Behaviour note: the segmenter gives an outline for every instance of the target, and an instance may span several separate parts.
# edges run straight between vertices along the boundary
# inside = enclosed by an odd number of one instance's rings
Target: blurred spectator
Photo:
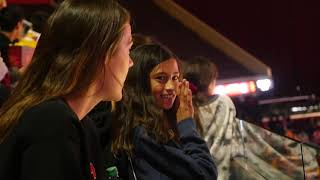
[[[313,132],[312,137],[312,141],[316,144],[320,145],[320,121],[319,120],[316,122],[315,129]]]
[[[297,134],[296,139],[302,142],[306,142],[305,143],[310,141],[309,138],[308,134],[304,131],[301,131]]]
[[[3,61],[2,57],[0,55],[0,81],[3,79],[8,72],[8,69],[6,65]]]
[[[156,40],[152,37],[147,35],[139,34],[133,34],[132,39],[133,37],[133,43],[134,43],[132,47],[131,46],[131,50],[132,50],[141,45],[146,44],[150,44],[158,41]]]
[[[50,14],[44,11],[37,11],[33,13],[32,13],[29,19],[29,20],[32,24],[32,29],[37,32],[40,33],[42,33],[44,27],[46,23],[48,18],[49,18]]]
[[[263,116],[261,121],[262,123],[262,127],[266,129],[270,130],[269,124],[270,122],[270,118],[267,116]]]
[[[16,6],[9,6],[0,10],[0,28],[1,26],[0,35],[0,51],[4,62],[8,68],[9,72],[6,76],[1,82],[3,84],[7,86],[9,86],[12,82],[12,76],[14,76],[14,74],[17,74],[17,70],[13,69],[15,68],[11,66],[9,59],[8,52],[9,46],[15,42],[23,37],[24,28],[23,27],[24,14],[21,8],[20,8]]]
[[[10,93],[9,89],[4,86],[5,85],[0,84],[0,108],[4,102],[8,97]],[[8,71],[8,70],[1,57],[0,58],[0,81],[4,78]]]
[[[0,9],[7,7],[7,3],[6,0],[0,0]]]
[[[283,124],[281,120],[282,119],[279,119],[277,115],[273,115],[271,119],[271,121],[269,125],[269,126],[271,130],[272,131],[277,133],[278,134],[283,135],[285,134]]]
[[[293,139],[294,139],[295,136],[292,129],[292,123],[290,119],[286,119],[286,123],[285,121],[284,126],[285,136],[290,138]]]

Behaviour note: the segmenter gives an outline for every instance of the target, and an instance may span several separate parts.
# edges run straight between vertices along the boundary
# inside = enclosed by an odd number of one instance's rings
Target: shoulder
[[[212,101],[207,104],[199,106],[200,115],[201,114],[207,117],[217,116],[216,115],[217,113],[226,115],[230,112],[232,112],[232,116],[236,116],[236,109],[234,104],[232,100],[229,96],[223,95],[216,95],[216,98]]]
[[[72,128],[72,124],[77,121],[77,118],[65,102],[59,99],[55,99],[53,100],[48,100],[41,103],[32,107],[27,110],[22,114],[18,128],[23,133],[27,136],[29,135],[38,137],[43,136],[60,136],[66,133],[68,129]]]
[[[219,95],[217,99],[219,101],[221,101],[225,103],[231,105],[229,106],[234,106],[234,104],[232,100],[229,96],[225,95]]]
[[[39,120],[39,118],[44,118],[50,120],[50,119],[63,118],[71,118],[76,116],[74,114],[68,106],[63,100],[58,99],[54,99],[52,100],[48,100],[43,102],[28,109],[22,114],[22,118],[27,119],[31,119],[35,121]]]
[[[134,128],[132,132],[133,133],[132,140],[132,141],[135,145],[136,146],[140,146],[137,144],[146,143],[156,143],[155,137],[153,133],[147,130],[145,126],[139,125]]]
[[[232,100],[229,96],[225,95],[219,95],[216,100],[216,103],[220,106],[222,106],[226,108],[234,110],[236,109],[234,104]]]

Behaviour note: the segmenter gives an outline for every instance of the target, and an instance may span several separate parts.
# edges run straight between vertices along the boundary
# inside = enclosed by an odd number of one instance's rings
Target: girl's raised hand
[[[177,90],[177,94],[179,101],[179,106],[177,112],[177,122],[179,122],[187,118],[193,118],[194,112],[193,104],[192,103],[192,93],[190,89],[189,88],[189,82],[185,79],[183,79],[181,83],[179,85]]]

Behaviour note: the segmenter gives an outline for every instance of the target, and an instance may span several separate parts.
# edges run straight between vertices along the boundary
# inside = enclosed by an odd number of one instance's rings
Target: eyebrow
[[[167,73],[163,72],[160,72],[152,74],[152,76],[161,75],[169,75]],[[176,75],[180,75],[180,73],[179,72],[175,72],[172,74]]]

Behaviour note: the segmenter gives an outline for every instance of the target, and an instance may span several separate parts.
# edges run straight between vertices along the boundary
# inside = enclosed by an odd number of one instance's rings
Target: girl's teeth
[[[172,98],[174,96],[172,95],[162,95],[163,98]]]

